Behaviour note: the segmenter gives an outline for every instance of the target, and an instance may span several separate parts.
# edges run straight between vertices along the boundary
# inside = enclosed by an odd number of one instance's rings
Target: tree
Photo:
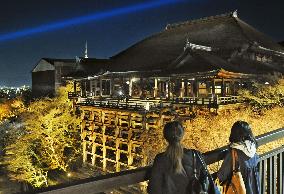
[[[5,162],[10,173],[10,178],[20,181],[25,181],[36,187],[47,185],[48,172],[53,170],[68,171],[69,167],[78,157],[80,153],[80,131],[78,130],[79,120],[74,117],[72,106],[70,101],[68,101],[67,96],[68,87],[60,88],[56,97],[52,99],[48,98],[40,99],[30,103],[25,112],[20,115],[18,121],[22,124],[22,128],[24,132],[7,146],[6,150]]]
[[[47,171],[43,167],[40,159],[35,152],[36,150],[36,145],[37,145],[34,141],[31,136],[27,135],[28,136],[24,136],[19,140],[7,147],[6,151],[5,162],[7,165],[7,170],[10,172],[9,175],[12,180],[15,180],[29,183],[36,187],[40,187],[47,184]]]
[[[14,117],[24,111],[25,111],[25,107],[21,99],[18,98],[11,100],[8,100],[2,103],[0,103],[0,125],[4,120],[9,119],[12,117]]]
[[[284,78],[276,80],[269,82],[261,83],[257,82],[253,83],[252,87],[248,88],[249,89],[241,90],[239,91],[239,95],[243,97],[249,104],[253,106],[256,110],[267,109],[271,108],[277,105],[282,107],[284,104]]]

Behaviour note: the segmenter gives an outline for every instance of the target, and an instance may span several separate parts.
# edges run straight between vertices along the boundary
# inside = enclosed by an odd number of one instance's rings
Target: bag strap
[[[209,186],[211,183],[211,185],[213,184],[214,185],[213,179],[207,168],[207,166],[203,158],[198,151],[194,150],[194,151],[199,159],[202,165],[203,169],[205,172],[205,174],[204,174],[206,178],[205,180],[207,181],[206,183],[202,185],[203,189],[208,193]]]
[[[232,171],[235,172],[235,150],[233,149],[231,150],[232,160]]]
[[[195,152],[197,156],[201,162],[203,168],[207,176],[211,173],[208,172],[207,165],[206,165],[204,160],[203,157],[200,156],[199,152],[198,152],[195,150],[193,150],[194,154]]]
[[[193,162],[193,171],[194,177],[197,177],[197,172],[196,159],[196,151],[194,150],[192,150]]]
[[[231,152],[232,154],[232,171],[235,172],[236,172],[236,170],[239,170],[238,157],[237,151],[234,149],[233,148]],[[237,165],[237,169],[236,168]]]

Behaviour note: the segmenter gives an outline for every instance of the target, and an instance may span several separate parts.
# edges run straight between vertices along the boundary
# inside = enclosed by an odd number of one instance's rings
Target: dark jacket
[[[188,189],[189,185],[193,177],[193,154],[192,150],[184,149],[184,155],[182,161],[183,166],[187,174],[176,174],[170,171],[170,167],[171,165],[169,160],[167,156],[163,153],[158,154],[155,158],[150,177],[148,187],[148,194],[184,194],[189,193]],[[199,159],[196,160],[197,177],[201,176],[204,172],[202,165]]]
[[[236,149],[238,157],[238,161],[240,166],[240,170],[245,184],[246,190],[246,194],[259,194],[260,192],[260,180],[258,168],[259,158],[260,157],[256,154],[252,157],[251,158],[246,155],[241,151]],[[229,149],[229,151],[226,155],[222,165],[217,175],[221,182],[223,182],[229,179],[232,175],[232,160],[231,149]]]

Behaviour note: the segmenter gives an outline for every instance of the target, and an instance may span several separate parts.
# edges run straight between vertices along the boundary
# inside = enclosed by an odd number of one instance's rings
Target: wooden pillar
[[[133,79],[130,78],[129,81],[129,96],[132,96],[133,80]]]
[[[221,94],[223,98],[226,94],[226,90],[225,85],[224,78],[222,78],[221,92]]]
[[[128,166],[132,165],[133,164],[133,160],[132,151],[133,142],[131,139],[128,144],[128,156],[127,154],[128,162]]]
[[[120,153],[121,153],[119,148],[120,140],[118,137],[116,140],[116,172],[119,172],[120,170]]]
[[[77,86],[76,81],[74,81],[73,84],[73,90],[76,95],[77,89],[76,84]]]
[[[112,77],[110,80],[110,96],[112,96],[113,92],[114,80]]]
[[[212,82],[212,95],[215,96],[215,79],[213,79]]]
[[[236,87],[236,83],[237,83],[235,79],[233,82],[233,95],[236,95],[237,94]]]
[[[206,96],[209,96],[209,94],[211,91],[210,92],[211,86],[211,82],[207,81],[205,81],[206,87],[206,92],[207,92]]]
[[[102,96],[102,88],[103,90],[102,85],[102,78],[99,78],[100,86],[100,96]]]
[[[189,96],[188,87],[188,80],[185,80],[184,84],[185,82],[185,89],[184,87],[185,91],[184,89],[185,93],[184,96],[188,97]]]
[[[95,90],[92,92],[94,92],[94,96],[97,96],[97,80],[95,78],[94,83],[95,88],[94,86]]]
[[[189,92],[189,96],[193,96],[193,85],[194,81],[192,79],[190,82],[190,91],[187,92]],[[188,87],[188,86],[187,85],[187,87]]]
[[[160,98],[164,92],[165,88],[164,90],[164,83],[165,82],[161,81],[157,84],[159,84],[159,91],[158,89],[159,93]]]
[[[82,142],[83,146],[82,144],[83,148],[83,163],[86,163],[87,159],[86,146],[86,141],[83,140],[83,144]]]
[[[96,156],[95,157],[96,150],[97,148],[95,147],[97,147],[95,143],[96,136],[94,135],[93,134],[92,143],[92,165],[95,166]]]
[[[198,97],[199,91],[199,82],[196,80],[194,80],[193,83],[192,87],[193,85],[192,89],[193,87],[193,95],[194,97]]]
[[[185,93],[184,85],[184,81],[182,79],[181,84],[180,93],[180,97],[184,97],[184,91]]]
[[[166,81],[166,85],[165,88],[166,86],[165,90],[167,91],[165,91],[166,95],[166,98],[169,98],[170,97],[169,88],[169,81]]]
[[[197,81],[196,82],[196,97],[200,96],[199,95],[199,83],[201,82]]]
[[[138,86],[139,90],[139,97],[141,98],[143,95],[143,88],[142,90],[143,86],[143,79],[144,78],[140,77],[139,82],[139,88]]]
[[[168,88],[168,97],[169,99],[173,97],[172,89],[173,87],[172,88],[172,83],[169,79]]]
[[[87,97],[87,81],[84,81],[84,96]]]
[[[81,80],[80,82],[80,95],[82,98],[83,94],[83,85]]]
[[[96,96],[97,81],[96,79],[92,79],[94,80],[91,80],[90,85],[90,91],[92,92],[92,96]]]
[[[233,80],[231,82],[231,95],[236,95],[236,82],[237,81]]]
[[[107,151],[106,148],[106,137],[107,136],[103,135],[103,146],[102,150],[103,154],[103,171],[106,171],[107,167],[106,152]],[[103,126],[104,129],[103,130],[105,131],[106,126]]]
[[[90,80],[89,89],[92,94],[93,92],[93,86],[94,80]]]
[[[158,94],[158,80],[156,77],[154,80],[154,98],[156,98]]]

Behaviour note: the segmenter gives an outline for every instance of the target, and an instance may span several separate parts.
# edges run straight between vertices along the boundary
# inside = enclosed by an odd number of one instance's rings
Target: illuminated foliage
[[[38,100],[33,102],[28,106],[26,111],[21,114],[19,119],[22,124],[22,129],[24,133],[16,138],[14,140],[6,149],[5,163],[7,164],[10,175],[11,178],[20,181],[25,181],[31,184],[35,187],[39,187],[47,185],[48,172],[54,170],[58,170],[66,172],[69,168],[69,165],[77,159],[80,152],[80,132],[77,127],[79,124],[79,120],[74,117],[71,105],[67,98],[67,94],[68,88],[60,88],[56,97],[52,99],[47,98]]]
[[[276,106],[270,109],[265,109],[260,113],[255,111],[253,107],[244,104],[240,105],[227,105],[223,110],[219,110],[218,115],[206,113],[198,114],[194,119],[186,120],[182,123],[185,128],[185,134],[183,140],[183,145],[187,148],[199,149],[202,152],[207,152],[226,145],[229,144],[229,137],[231,128],[234,122],[241,120],[247,121],[251,125],[253,132],[256,136],[280,128],[284,127],[284,107]],[[155,130],[145,131],[146,135],[143,134],[144,140],[143,138],[144,143],[143,148],[146,152],[149,164],[151,163],[156,155],[157,154],[164,151],[167,144],[163,137],[163,129]],[[258,150],[259,153],[263,153],[280,146],[284,144],[284,139],[282,138],[281,140],[270,143],[260,147]]]
[[[239,91],[239,95],[243,97],[250,104],[257,110],[270,108],[276,106],[276,105],[280,106],[284,106],[284,79],[278,79],[280,80],[275,80],[271,81],[272,83],[267,82],[263,84],[264,83],[259,83],[257,82],[253,84],[251,88],[244,90]]]
[[[0,124],[6,119],[8,119],[12,117],[14,117],[24,111],[25,111],[25,107],[23,103],[20,99],[15,99],[7,101],[0,103]]]
[[[9,165],[7,165],[7,169],[10,173],[9,176],[10,176],[12,180],[23,181],[25,181],[31,184],[36,187],[41,187],[39,186],[47,185],[47,171],[42,167],[40,158],[39,158],[35,152],[36,148],[35,145],[36,145],[34,141],[32,140],[30,136],[23,136],[19,142],[12,144],[6,148],[6,150],[5,163]]]

